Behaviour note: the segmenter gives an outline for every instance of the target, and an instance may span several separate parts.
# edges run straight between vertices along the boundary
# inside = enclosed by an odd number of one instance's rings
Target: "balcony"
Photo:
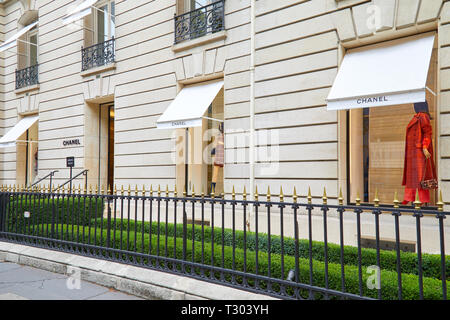
[[[106,66],[110,65],[115,63],[115,41],[114,37],[109,40],[86,48],[82,48],[82,72],[89,70]]]
[[[38,64],[22,69],[18,70],[15,71],[16,81],[15,87],[16,89],[17,90],[38,85],[39,81],[38,77],[39,73],[38,68]]]
[[[225,0],[222,0],[215,2],[208,5],[178,16],[175,16],[175,44],[188,40],[192,40],[210,34],[219,32],[225,30],[224,11],[224,4]]]

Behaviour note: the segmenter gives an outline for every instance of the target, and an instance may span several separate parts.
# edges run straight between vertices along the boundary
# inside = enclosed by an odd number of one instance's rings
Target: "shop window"
[[[194,190],[197,195],[203,192],[208,196],[213,192],[217,196],[224,192],[224,154],[225,150],[224,141],[224,135],[225,129],[223,120],[224,118],[224,111],[223,90],[222,88],[206,111],[202,119],[202,126],[179,129],[176,130],[176,142],[177,184],[178,190],[182,191],[185,187],[187,192],[190,195]]]
[[[414,104],[356,109],[348,111],[347,125],[349,142],[348,147],[349,167],[348,165],[350,202],[355,203],[358,194],[363,203],[374,203],[376,189],[381,204],[393,204],[395,192],[398,192],[398,198],[401,202],[409,198],[404,193],[413,192],[415,197],[415,190],[407,190],[403,184],[404,173],[415,176],[419,181],[423,179],[422,173],[424,165],[430,166],[432,160],[437,173],[437,146],[436,133],[437,129],[436,96],[435,97],[437,78],[437,50],[434,49],[429,70],[427,84],[428,88],[426,97],[430,119],[431,143],[433,148],[429,162],[425,162],[425,157],[415,152],[423,153],[422,143],[426,143],[424,139],[426,134],[423,127],[416,133],[423,136],[419,139],[422,144],[417,146],[417,150],[413,150],[414,155],[409,151],[405,152],[407,134],[407,128],[411,123],[416,114]],[[436,191],[433,189],[428,191],[420,191],[420,201],[434,207],[436,203]],[[432,172],[430,167],[426,173],[428,177]],[[429,198],[425,194],[429,192]],[[426,163],[417,163],[422,161]]]
[[[29,186],[37,180],[38,172],[38,123],[36,123],[20,136],[17,142],[16,151],[16,181],[18,185],[25,185]]]

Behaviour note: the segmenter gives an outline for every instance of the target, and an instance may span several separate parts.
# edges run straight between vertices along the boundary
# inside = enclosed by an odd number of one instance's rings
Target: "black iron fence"
[[[39,65],[38,64],[18,70],[15,71],[16,83],[16,89],[20,89],[29,86],[35,85],[39,83],[39,73],[38,69]]]
[[[85,71],[94,68],[108,65],[115,62],[115,39],[113,36],[111,39],[94,45],[86,48],[82,48],[82,71]]]
[[[450,262],[445,250],[445,219],[450,213],[443,210],[442,195],[436,211],[422,209],[418,199],[412,207],[400,207],[397,199],[391,207],[380,206],[377,198],[373,207],[361,206],[359,199],[356,206],[345,205],[341,195],[333,205],[324,192],[322,199],[313,198],[309,192],[308,197],[286,196],[280,191],[275,202],[269,192],[263,197],[257,194],[250,201],[245,191],[237,199],[234,189],[229,197],[209,195],[179,194],[175,191],[132,190],[123,191],[83,190],[79,187],[70,194],[63,189],[58,192],[50,192],[47,188],[30,190],[2,187],[0,191],[0,239],[134,265],[186,276],[241,289],[287,299],[446,299],[450,270]],[[405,223],[413,228],[416,248],[413,253],[401,251]],[[380,244],[385,230],[389,223],[395,235],[395,250],[385,250]],[[362,240],[370,221],[376,247],[372,249],[362,247]],[[348,245],[344,241],[349,231],[356,236],[356,245]],[[425,241],[435,243],[438,252],[427,253]]]
[[[182,41],[198,38],[207,34],[218,32],[224,30],[225,26],[224,11],[224,4],[225,0],[220,0],[203,7],[197,9],[174,17],[175,27],[175,43],[178,43]]]

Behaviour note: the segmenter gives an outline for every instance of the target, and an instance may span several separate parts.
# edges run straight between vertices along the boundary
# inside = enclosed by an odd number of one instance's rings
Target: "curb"
[[[87,281],[147,299],[156,300],[278,300],[270,296],[250,292],[186,277],[139,267],[62,252],[0,241],[0,261],[11,262],[65,275],[72,275],[74,271],[78,271],[82,280]]]

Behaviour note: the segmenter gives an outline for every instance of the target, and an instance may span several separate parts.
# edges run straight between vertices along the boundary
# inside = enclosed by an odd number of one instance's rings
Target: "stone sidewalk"
[[[8,262],[0,262],[0,300],[144,300],[138,297],[127,294],[82,280],[76,277],[76,273],[69,275],[63,275],[31,267]]]

